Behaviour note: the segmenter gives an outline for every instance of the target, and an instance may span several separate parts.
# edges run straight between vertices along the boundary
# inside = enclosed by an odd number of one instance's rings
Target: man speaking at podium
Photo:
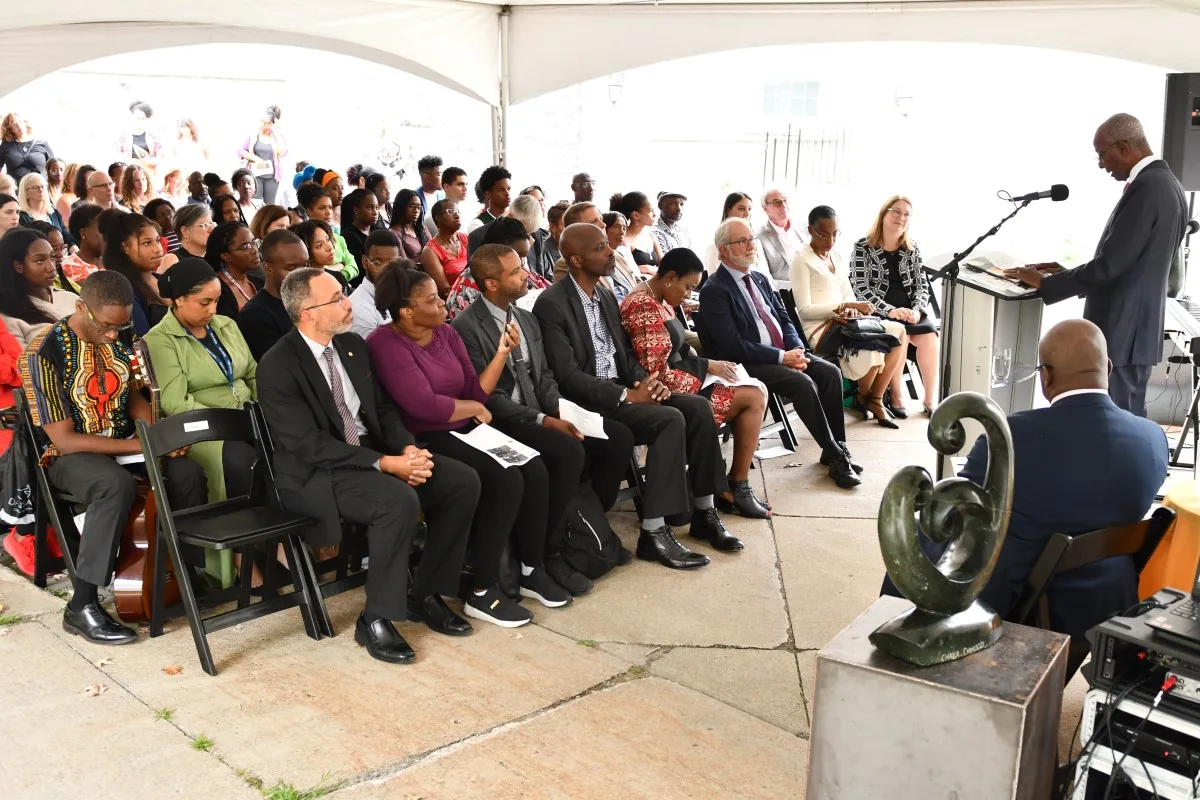
[[[1119,407],[1142,417],[1146,417],[1146,390],[1152,368],[1162,359],[1165,304],[1170,264],[1183,238],[1188,217],[1184,191],[1166,163],[1153,154],[1140,122],[1130,114],[1116,114],[1101,125],[1092,141],[1101,167],[1116,180],[1125,182],[1124,190],[1105,227],[1092,260],[1069,271],[1056,264],[1038,264],[1007,270],[1007,274],[1039,290],[1044,303],[1052,304],[1072,296],[1086,295],[1083,317],[1099,326],[1107,340],[1109,357],[1113,366],[1109,382],[1109,395]]]

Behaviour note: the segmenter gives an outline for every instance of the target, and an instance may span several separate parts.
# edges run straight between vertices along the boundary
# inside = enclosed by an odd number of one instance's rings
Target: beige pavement
[[[373,662],[353,641],[353,621],[361,605],[361,591],[341,596],[329,604],[338,636],[318,643],[308,639],[294,610],[210,636],[220,675],[210,678],[200,669],[186,626],[176,622],[162,638],[119,648],[94,647],[60,630],[62,600],[0,568],[0,615],[20,615],[22,621],[0,627],[1,738],[11,743],[0,777],[0,797],[10,800],[80,796],[94,799],[253,798],[272,788],[297,790],[266,795],[279,800],[320,796],[317,786],[340,799],[453,800],[527,798],[802,798],[804,790],[816,651],[876,598],[882,571],[874,527],[880,493],[893,471],[909,463],[932,465],[923,419],[916,415],[895,432],[850,419],[850,446],[869,471],[858,491],[839,491],[824,475],[815,445],[805,437],[796,453],[763,462],[753,481],[776,508],[773,521],[726,520],[748,549],[732,556],[711,551],[712,566],[686,574],[638,561],[601,580],[593,593],[558,611],[534,606],[535,624],[513,632],[477,623],[475,635],[464,639],[441,637],[408,622],[399,626],[420,654],[416,665],[399,667]],[[628,507],[613,513],[613,526],[630,546],[636,535],[636,519]],[[1078,681],[1067,691],[1064,744],[1083,704]]]

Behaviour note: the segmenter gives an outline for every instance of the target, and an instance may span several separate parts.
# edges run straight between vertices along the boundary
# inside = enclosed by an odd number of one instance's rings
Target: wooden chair
[[[153,568],[154,584],[150,636],[161,635],[164,620],[179,613],[168,614],[163,602],[169,555],[176,566],[185,564],[183,545],[219,550],[241,550],[245,559],[237,609],[203,619],[188,568],[175,570],[184,612],[187,617],[203,669],[212,676],[216,670],[206,634],[291,607],[299,607],[307,635],[320,640],[329,617],[312,575],[312,562],[298,535],[316,521],[283,509],[275,486],[274,475],[254,413],[249,409],[200,409],[168,417],[151,426],[139,419],[136,424],[157,506],[159,543]],[[161,460],[178,449],[206,441],[244,441],[256,447],[255,481],[250,495],[180,510],[171,509]],[[251,570],[245,560],[254,546],[270,544],[269,554],[280,539],[286,544],[295,591],[249,603]],[[205,608],[227,599],[222,592],[205,597]]]
[[[1030,573],[1020,598],[1009,613],[1007,621],[1051,630],[1050,611],[1046,591],[1057,575],[1113,557],[1130,556],[1139,575],[1175,519],[1175,511],[1160,506],[1147,520],[1134,524],[1073,535],[1057,534],[1050,538]],[[1068,659],[1068,680],[1081,665],[1089,650],[1089,643],[1072,638]]]

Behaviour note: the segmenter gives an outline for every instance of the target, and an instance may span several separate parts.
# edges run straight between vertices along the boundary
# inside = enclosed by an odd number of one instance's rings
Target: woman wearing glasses
[[[456,201],[443,199],[434,204],[431,211],[438,234],[426,244],[420,255],[420,263],[425,272],[433,279],[441,296],[446,297],[454,283],[467,267],[468,259],[468,240],[466,234],[462,233],[460,213]],[[405,212],[397,199],[397,217]]]
[[[883,205],[867,236],[856,242],[850,268],[850,281],[859,298],[872,304],[880,315],[904,324],[911,344],[916,348],[918,365],[924,389],[924,412],[930,415],[936,403],[938,371],[938,325],[929,319],[925,309],[930,299],[930,289],[918,249],[908,236],[913,204],[908,198],[896,194]],[[897,371],[890,386],[890,397],[884,402],[896,417],[907,418],[901,371]]]
[[[847,333],[857,320],[870,317],[876,311],[872,303],[858,300],[852,288],[844,256],[834,249],[839,232],[836,214],[829,206],[819,206],[810,211],[808,231],[810,240],[795,256],[790,273],[795,302],[806,339],[815,352],[832,360],[837,359],[844,377],[857,382],[857,407],[865,414],[873,415],[882,427],[894,429],[899,427],[883,404],[885,391],[902,366],[907,349],[907,340],[903,324],[887,320],[882,321],[883,333],[867,341]]]
[[[54,261],[52,245],[43,233],[27,228],[18,228],[10,231],[0,238],[0,316],[5,326],[23,348],[51,325],[74,312],[78,296],[71,292],[53,288],[58,275]]]
[[[181,259],[189,257],[204,258],[208,240],[212,231],[216,226],[212,219],[211,210],[206,206],[195,204],[186,204],[178,209],[173,216],[172,227],[179,242],[177,250],[164,256],[159,272],[164,273]]]
[[[235,321],[218,312],[227,289],[212,267],[202,259],[186,256],[160,279],[161,295],[170,302],[170,312],[144,336],[160,391],[160,406],[164,417],[204,408],[239,409],[248,401],[257,399],[256,363]],[[252,468],[256,455],[253,446],[245,442],[215,442],[193,444],[187,455],[205,470],[210,504],[250,493]],[[232,584],[232,560],[216,551],[206,552],[206,569],[226,586]],[[262,583],[256,577],[252,584]]]
[[[220,299],[215,312],[223,316],[236,319],[239,311],[263,288],[263,280],[254,273],[261,265],[259,248],[260,244],[248,227],[240,222],[226,222],[218,225],[209,235],[204,259],[219,277]]]

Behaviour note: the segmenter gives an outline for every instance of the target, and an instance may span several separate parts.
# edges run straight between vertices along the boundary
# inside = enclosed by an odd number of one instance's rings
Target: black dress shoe
[[[832,459],[828,469],[828,473],[838,487],[845,489],[849,489],[859,486],[862,482],[861,478],[855,473],[848,460],[844,456],[841,458],[836,458]]]
[[[569,565],[562,557],[558,555],[547,557],[545,561],[545,569],[549,576],[559,585],[573,596],[580,596],[585,595],[591,591],[594,585],[592,581]]]
[[[735,513],[741,516],[754,519],[765,519],[770,517],[771,513],[769,507],[755,495],[748,481],[730,481],[733,501],[727,500],[719,494],[714,496],[714,500],[717,510],[723,513]]]
[[[77,635],[94,644],[107,645],[121,645],[131,643],[137,639],[137,632],[113,620],[98,603],[92,603],[77,612],[68,607],[64,611],[62,627],[68,632]]]
[[[618,561],[618,566],[625,566],[632,562],[634,555],[630,550],[622,545],[619,552]]]
[[[440,595],[431,595],[421,599],[410,597],[408,601],[408,620],[424,622],[427,626],[436,632],[452,636],[465,636],[474,632],[471,624],[451,610]]]
[[[845,442],[838,442],[837,445],[841,453],[854,471],[856,473],[861,475],[864,471],[862,465],[853,458]],[[820,460],[820,464],[824,466],[829,466],[835,456],[831,456],[830,452],[824,451]]]
[[[653,531],[643,529],[639,537],[636,554],[639,559],[658,562],[673,569],[694,569],[707,565],[711,560],[706,556],[690,551],[675,539],[670,526],[665,525]]]
[[[355,627],[355,642],[366,648],[369,655],[378,660],[389,663],[402,664],[410,663],[416,659],[415,653],[405,640],[396,630],[390,621],[383,619],[378,619],[368,624],[365,620],[364,616],[360,614]]]
[[[689,535],[695,538],[709,542],[715,549],[726,552],[741,551],[744,547],[743,543],[725,528],[715,508],[710,508],[706,510],[696,510],[693,515]]]

